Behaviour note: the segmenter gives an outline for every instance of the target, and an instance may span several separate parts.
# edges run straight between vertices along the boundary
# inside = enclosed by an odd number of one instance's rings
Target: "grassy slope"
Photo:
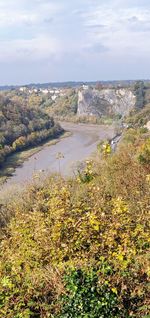
[[[130,129],[125,133],[122,143],[115,154],[109,154],[108,148],[99,153],[93,163],[89,162],[86,169],[77,179],[65,180],[58,176],[49,178],[43,185],[31,185],[22,198],[13,197],[7,204],[1,205],[1,227],[10,219],[11,220],[5,231],[2,227],[1,234],[0,265],[1,282],[0,289],[0,313],[2,317],[28,317],[90,318],[109,317],[116,318],[137,317],[149,317],[149,281],[150,273],[149,244],[149,233],[150,177],[150,135],[143,133],[141,129]]]

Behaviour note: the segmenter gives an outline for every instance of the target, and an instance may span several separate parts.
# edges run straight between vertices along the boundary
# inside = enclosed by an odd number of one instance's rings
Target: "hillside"
[[[89,84],[89,83],[76,86],[76,85],[70,87],[64,86],[53,87],[44,85],[32,87],[28,86],[17,88],[18,89],[3,92],[3,96],[23,105],[27,107],[31,107],[43,110],[53,117],[57,120],[61,120],[77,122],[108,123],[117,120],[123,119],[132,112],[138,112],[150,102],[150,88],[149,83],[140,81],[128,83],[128,82],[97,83]]]
[[[52,138],[55,136],[60,134],[63,130],[57,125],[56,125],[52,117],[51,117],[43,111],[34,107],[29,107],[23,103],[16,99],[9,98],[2,95],[0,98],[0,165],[4,162],[7,156],[13,153],[31,146],[33,147],[45,140],[51,137]]]
[[[149,237],[150,225],[150,216],[149,212],[150,200],[150,133],[141,127],[127,129],[124,133],[116,153],[112,153],[109,143],[100,144],[94,159],[86,163],[85,171],[79,171],[75,179],[64,180],[61,176],[52,176],[40,184],[33,184],[19,197],[15,194],[5,202],[1,202],[0,208],[1,214],[0,273],[0,317],[7,318],[49,318],[109,318],[148,318],[150,307],[149,287],[150,279],[150,260],[149,255],[150,241]]]
[[[118,85],[114,83],[105,85],[100,84],[94,85],[84,85],[75,90],[71,89],[66,91],[65,96],[57,99],[51,104],[45,103],[46,110],[55,117],[61,120],[67,120],[79,122],[85,122],[87,121],[101,123],[111,120],[123,119],[127,116],[132,112],[137,112],[147,105],[149,101],[150,91],[149,85],[141,81],[131,84]]]

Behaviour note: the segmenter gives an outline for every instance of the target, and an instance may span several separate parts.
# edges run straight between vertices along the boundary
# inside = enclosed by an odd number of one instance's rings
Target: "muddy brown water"
[[[33,155],[25,161],[21,166],[17,167],[13,174],[6,182],[1,188],[0,195],[4,189],[5,191],[9,190],[14,186],[21,187],[25,184],[30,182],[32,178],[35,173],[39,174],[42,173],[46,175],[53,173],[61,172],[61,174],[65,176],[69,176],[73,175],[75,170],[78,163],[83,161],[89,158],[92,153],[96,150],[97,144],[101,141],[109,138],[113,138],[115,134],[112,126],[95,125],[85,124],[77,124],[67,123],[61,122],[61,126],[67,131],[73,133],[69,137],[62,139],[54,145],[46,146],[41,150],[37,153]],[[57,159],[59,153],[60,155],[61,159]]]

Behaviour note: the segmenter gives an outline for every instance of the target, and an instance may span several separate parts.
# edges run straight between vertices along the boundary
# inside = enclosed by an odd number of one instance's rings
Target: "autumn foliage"
[[[12,203],[4,207],[13,214],[7,227],[2,232],[0,252],[0,317],[7,318],[28,318],[33,317],[78,318],[82,317],[87,318],[122,318],[133,317],[140,318],[149,317],[150,307],[150,296],[149,292],[150,280],[150,255],[149,251],[150,241],[150,175],[149,154],[149,137],[134,130],[135,139],[131,138],[133,131],[128,131],[116,153],[98,154],[93,162],[88,162],[84,172],[75,179],[65,180],[59,176],[54,176],[47,179],[43,184],[31,185],[24,194],[24,198],[17,201],[12,199]]]
[[[16,96],[16,98],[9,98],[6,96],[0,95],[0,166],[4,163],[7,157],[11,154],[16,152],[27,148],[36,146],[50,138],[54,138],[60,135],[63,131],[59,124],[55,123],[52,117],[51,117],[46,113],[44,111],[32,106],[30,108],[28,104],[28,106]]]

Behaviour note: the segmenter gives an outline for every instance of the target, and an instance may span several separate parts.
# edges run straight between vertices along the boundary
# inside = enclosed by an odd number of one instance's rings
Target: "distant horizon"
[[[142,79],[144,78],[137,78],[133,79],[116,79],[98,80],[74,80],[56,81],[38,82],[29,82],[13,84],[0,84],[1,89],[3,87],[16,87],[25,86],[23,87],[34,85],[44,85],[49,84],[53,85],[58,84],[77,83],[77,84],[80,83],[97,83],[118,82],[125,82],[132,81],[130,82],[139,81],[150,81],[150,79],[148,78]]]

